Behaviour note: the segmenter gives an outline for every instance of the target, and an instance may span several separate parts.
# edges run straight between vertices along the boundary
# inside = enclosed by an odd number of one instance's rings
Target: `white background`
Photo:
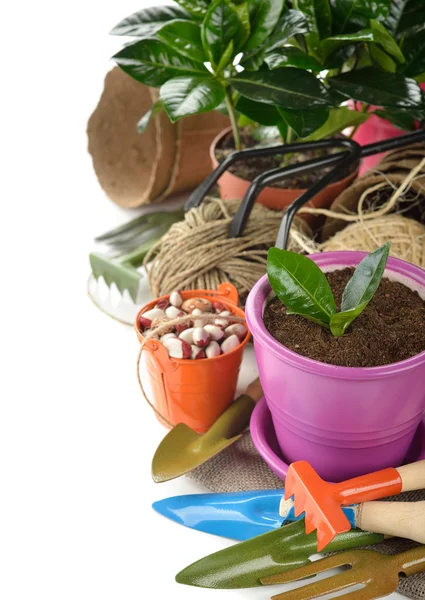
[[[163,3],[152,0],[92,0],[63,3],[49,1],[2,2],[0,46],[2,62],[0,104],[1,167],[0,282],[1,295],[0,454],[0,599],[5,600],[42,598],[46,600],[126,600],[169,597],[178,600],[251,597],[266,600],[276,589],[237,591],[202,590],[175,584],[174,575],[189,563],[231,543],[172,523],[153,512],[151,502],[166,496],[203,490],[185,478],[157,486],[150,479],[151,456],[165,432],[141,397],[135,377],[135,362],[138,345],[133,330],[112,320],[97,310],[87,297],[85,288],[94,236],[129,218],[106,198],[96,180],[87,151],[86,123],[102,91],[104,75],[112,65],[108,59],[120,46],[122,39],[107,36],[110,29],[123,17],[145,6]]]

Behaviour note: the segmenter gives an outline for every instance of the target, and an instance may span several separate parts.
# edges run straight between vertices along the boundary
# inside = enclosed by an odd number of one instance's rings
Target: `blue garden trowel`
[[[260,490],[240,492],[184,495],[167,498],[153,503],[154,510],[176,522],[191,528],[208,533],[241,541],[247,540],[272,530],[280,528],[283,524],[301,519],[303,514],[295,518],[293,503],[291,499],[283,501],[283,488],[273,490]],[[353,510],[345,506],[344,511],[349,519],[353,518]]]

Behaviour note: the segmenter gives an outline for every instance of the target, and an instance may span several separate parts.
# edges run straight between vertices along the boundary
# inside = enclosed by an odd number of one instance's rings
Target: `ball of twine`
[[[255,283],[266,271],[268,249],[275,244],[276,237],[283,215],[283,211],[273,211],[255,203],[242,236],[238,238],[228,238],[228,227],[240,204],[239,200],[222,200],[218,198],[205,198],[200,207],[189,210],[183,221],[174,224],[146,256],[144,264],[146,268],[151,263],[148,269],[149,285],[155,297],[167,294],[176,289],[217,289],[219,284],[228,281],[234,284],[242,298],[248,293]],[[311,239],[311,232],[307,224],[299,219],[295,219],[292,226],[288,248],[294,251],[301,251],[297,235],[307,239]]]
[[[391,255],[425,268],[425,226],[414,220],[396,214],[392,214],[367,221],[361,221],[351,224],[324,243],[318,246],[318,250],[325,251],[354,250],[371,251],[391,240]]]

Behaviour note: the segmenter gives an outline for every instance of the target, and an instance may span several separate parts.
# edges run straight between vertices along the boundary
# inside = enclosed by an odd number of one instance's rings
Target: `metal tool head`
[[[363,585],[361,589],[340,595],[339,598],[349,598],[357,600],[371,600],[390,594],[396,590],[399,580],[399,575],[408,576],[425,571],[425,546],[420,547],[395,555],[388,555],[367,549],[347,551],[316,561],[308,565],[275,575],[266,577],[261,580],[264,585],[268,585],[280,583],[288,583],[311,577],[335,568],[344,568],[344,571],[328,578],[317,580],[305,586],[273,596],[272,600],[310,600],[324,595],[346,590],[354,586]]]
[[[280,573],[285,570],[293,569],[309,562],[310,557],[316,553],[317,538],[315,533],[307,535],[304,528],[304,521],[298,521],[209,555],[183,569],[176,577],[177,582],[193,586],[222,589],[250,588],[263,585],[263,578]],[[357,530],[352,530],[347,533],[337,537],[330,546],[331,551],[363,546],[382,542],[383,535],[369,533]]]
[[[341,507],[341,500],[332,493],[332,484],[325,481],[319,476],[310,464],[305,461],[298,461],[290,465],[285,482],[285,500],[294,496],[294,508],[296,517],[305,512],[306,533],[310,533],[317,529],[318,551],[326,547],[338,533],[348,532],[351,526]]]

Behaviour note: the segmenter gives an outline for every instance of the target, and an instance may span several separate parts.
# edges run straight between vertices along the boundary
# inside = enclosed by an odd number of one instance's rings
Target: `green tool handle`
[[[262,397],[263,393],[259,379],[257,377],[248,387],[245,394],[238,397],[222,414],[213,425],[208,432],[208,439],[216,438],[221,441],[224,435],[228,439],[242,432],[249,424],[251,415],[257,401]]]
[[[131,266],[136,268],[142,265],[145,257],[149,251],[157,241],[156,239],[151,241],[147,242],[133,251],[124,256],[120,257],[120,263],[125,266]]]

